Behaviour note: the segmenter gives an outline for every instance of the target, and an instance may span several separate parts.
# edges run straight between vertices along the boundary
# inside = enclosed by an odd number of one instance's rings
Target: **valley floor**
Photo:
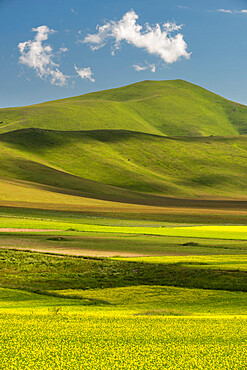
[[[0,369],[131,369],[245,369],[247,360],[247,337],[246,333],[247,303],[247,227],[240,223],[227,223],[227,212],[202,216],[198,221],[193,214],[189,217],[190,222],[182,222],[174,212],[167,218],[161,213],[134,214],[130,212],[121,217],[116,213],[99,214],[98,210],[93,214],[75,211],[44,210],[10,207],[0,207],[0,238]],[[221,216],[224,222],[214,222]]]

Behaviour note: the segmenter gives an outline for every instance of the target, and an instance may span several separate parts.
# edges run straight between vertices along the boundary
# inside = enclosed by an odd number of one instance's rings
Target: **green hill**
[[[241,136],[230,138],[219,137],[195,138],[170,138],[128,131],[114,130],[63,132],[34,129],[26,129],[7,133],[0,135],[0,172],[2,176],[50,185],[90,194],[95,197],[115,194],[115,197],[110,199],[116,200],[116,196],[122,200],[137,196],[125,191],[123,195],[119,188],[131,191],[170,196],[194,197],[201,196],[245,196],[247,184],[247,136]]]
[[[85,95],[72,98],[54,101],[27,107],[3,109],[0,110],[0,133],[30,127],[67,131],[74,130],[122,129],[166,136],[198,136],[221,135],[227,136],[247,133],[247,107],[226,100],[202,88],[181,80],[174,81],[147,81],[120,88]]]
[[[58,192],[108,200],[157,205],[168,203],[160,197],[203,198],[246,198],[247,176],[247,129],[247,107],[229,101],[190,83],[179,81],[146,81],[121,88],[89,94],[67,99],[54,101],[28,107],[0,109],[0,177],[28,181],[33,183],[51,186]]]

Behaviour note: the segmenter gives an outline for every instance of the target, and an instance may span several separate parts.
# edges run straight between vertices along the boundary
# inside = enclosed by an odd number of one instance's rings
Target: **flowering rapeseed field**
[[[247,355],[247,334],[246,330],[247,318],[243,316],[193,317],[134,316],[118,312],[90,312],[85,313],[77,311],[73,308],[65,312],[53,312],[43,308],[33,312],[27,309],[21,312],[1,311],[0,364],[0,369],[30,369],[34,370],[67,369],[75,369],[91,370],[96,369],[172,369],[211,369],[246,369]]]
[[[203,274],[205,270],[197,268],[193,270],[179,265],[175,257],[175,269],[170,270],[171,265],[120,261],[109,259],[89,259],[61,256],[55,256],[29,252],[3,250],[0,254],[0,285],[0,370],[78,370],[113,370],[117,369],[130,370],[141,369],[148,370],[157,369],[180,370],[201,369],[205,370],[246,369],[247,357],[247,310],[245,271],[215,271],[210,268],[207,275]],[[215,264],[231,264],[235,267],[246,262],[246,256],[241,256],[242,261],[234,256],[218,257],[204,256],[204,263]],[[191,271],[196,280],[187,280],[187,287],[165,286],[166,270],[171,271],[174,285],[176,276],[186,283],[185,278]],[[199,289],[196,283],[207,278],[211,288]],[[220,290],[215,289],[213,283],[222,277],[225,279]],[[192,256],[188,262],[202,262]],[[161,285],[154,285],[156,279]],[[156,276],[155,281],[150,278]],[[141,285],[144,280],[147,284]]]

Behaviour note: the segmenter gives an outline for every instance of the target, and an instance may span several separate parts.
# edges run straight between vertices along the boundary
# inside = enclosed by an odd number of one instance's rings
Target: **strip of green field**
[[[107,257],[114,256],[123,256],[130,257],[133,253],[133,257],[137,255],[142,256],[174,256],[178,255],[182,256],[191,255],[240,255],[247,254],[247,241],[238,240],[234,241],[230,240],[214,239],[198,239],[178,237],[172,237],[149,235],[133,235],[106,233],[94,233],[86,232],[81,235],[73,234],[75,235],[61,235],[61,231],[51,233],[22,233],[0,233],[0,247],[7,248],[30,250],[34,250],[53,253],[57,253],[70,255],[93,256],[103,256]]]
[[[80,290],[76,289],[60,290],[59,294],[65,298],[69,298],[91,299],[97,301],[104,301],[109,303],[108,310],[114,310],[118,309],[122,311],[127,310],[135,314],[166,315],[182,316],[187,315],[201,315],[234,314],[243,315],[247,314],[247,292],[233,292],[183,288],[163,286],[131,286],[129,287],[123,287],[99,289]],[[55,290],[50,293],[57,293],[59,291]]]
[[[0,228],[13,228],[54,229],[63,231],[90,232],[112,233],[127,234],[140,234],[153,235],[170,236],[185,237],[198,238],[217,239],[240,240],[247,240],[247,226],[204,226],[176,227],[157,227],[113,226],[97,225],[67,222],[41,220],[6,218],[4,217],[0,219]]]
[[[184,288],[165,286],[149,286],[141,285],[139,286],[134,286],[98,289],[89,289],[85,290],[81,289],[54,290],[48,291],[44,294],[39,294],[27,291],[14,289],[0,288],[0,314],[3,309],[11,311],[27,309],[42,309],[46,307],[52,311],[52,307],[60,307],[62,312],[66,312],[72,305],[77,312],[94,313],[98,312],[99,314],[117,312],[120,314],[129,316],[136,315],[165,316],[188,316],[243,315],[247,314],[247,292],[234,292]]]
[[[247,255],[222,255],[200,256],[173,256],[151,257],[132,257],[128,258],[128,261],[143,262],[155,264],[175,264],[188,267],[189,266],[196,268],[205,269],[230,270],[238,270],[247,271]],[[122,258],[115,258],[118,259],[124,259]]]
[[[141,261],[103,259],[104,258],[59,256],[33,252],[0,249],[0,286],[2,287],[29,290],[42,293],[54,290],[79,289],[91,289],[136,286],[141,285],[157,286],[158,285],[217,290],[238,291],[247,291],[247,276],[246,271],[236,269],[236,263],[234,271],[227,269],[221,270],[210,268],[201,268],[200,266],[191,264],[183,265],[176,262],[176,258],[173,263],[153,263]],[[236,256],[232,256],[233,264]],[[203,262],[207,263],[206,255]],[[230,262],[226,255],[226,261]]]

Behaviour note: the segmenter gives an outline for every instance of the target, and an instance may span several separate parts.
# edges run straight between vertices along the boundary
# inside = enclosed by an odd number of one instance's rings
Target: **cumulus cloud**
[[[79,68],[75,65],[74,67],[78,75],[83,79],[87,79],[91,81],[91,82],[95,82],[95,79],[91,76],[93,76],[93,74],[90,67],[83,68]]]
[[[240,14],[247,13],[247,9],[240,10],[236,10],[222,9],[218,9],[217,12],[219,12],[231,14]]]
[[[149,70],[154,73],[156,72],[156,68],[155,64],[146,64],[145,66],[139,65],[134,64],[133,67],[137,72],[148,70]]]
[[[59,69],[59,65],[53,61],[54,55],[51,45],[43,43],[48,39],[49,35],[56,32],[45,25],[32,29],[32,31],[36,33],[34,40],[30,40],[17,44],[20,52],[19,63],[23,64],[35,70],[36,74],[41,78],[49,78],[51,83],[52,84],[62,86],[66,84],[67,77]],[[60,51],[64,52],[68,50],[65,48],[61,48]]]
[[[97,33],[87,35],[82,42],[90,44],[92,50],[96,50],[102,47],[110,40],[114,40],[113,51],[114,55],[115,50],[119,49],[122,41],[124,41],[138,48],[143,49],[150,54],[153,54],[160,57],[165,63],[174,63],[181,57],[190,58],[190,53],[187,52],[187,45],[184,40],[184,36],[179,32],[183,26],[168,22],[161,25],[157,24],[154,26],[150,26],[147,22],[145,29],[137,23],[138,15],[132,10],[125,14],[120,21],[110,21],[101,26],[97,26]]]

